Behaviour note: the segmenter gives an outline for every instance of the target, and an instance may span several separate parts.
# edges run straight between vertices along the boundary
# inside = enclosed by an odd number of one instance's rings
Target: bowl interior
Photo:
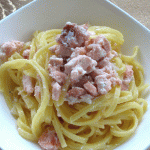
[[[64,1],[54,0],[49,1],[47,0],[41,1],[37,0],[37,1],[32,2],[4,19],[0,23],[0,44],[6,41],[15,40],[26,41],[30,40],[34,31],[39,30],[44,30],[58,28],[62,28],[67,21],[74,22],[78,24],[88,23],[91,25],[109,26],[110,27],[119,30],[124,36],[125,42],[122,47],[122,51],[124,54],[131,55],[133,51],[133,47],[138,45],[140,47],[140,51],[137,58],[142,64],[145,70],[145,82],[149,83],[150,81],[149,75],[150,71],[150,54],[149,50],[150,44],[149,40],[150,38],[150,31],[126,13],[110,3],[110,2],[97,0],[93,1],[88,0],[78,1],[74,1],[62,0]],[[40,149],[37,145],[20,137],[17,131],[16,122],[12,116],[9,111],[2,95],[0,95],[0,112],[0,129],[1,127],[0,134],[4,136],[0,141],[0,146],[5,150],[11,149],[12,150],[20,149],[24,150],[29,149]],[[149,117],[150,111],[149,108],[135,133],[129,140],[115,150],[126,150],[126,148],[134,150],[142,150],[146,148],[150,142],[149,136],[150,134],[149,125],[150,127],[150,122]],[[147,99],[150,106],[150,96]]]

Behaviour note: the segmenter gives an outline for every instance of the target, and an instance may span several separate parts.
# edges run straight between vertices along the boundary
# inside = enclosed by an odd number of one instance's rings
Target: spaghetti
[[[135,58],[138,52],[138,47],[134,47],[134,52],[132,56],[126,56],[121,53],[121,46],[124,42],[123,35],[118,31],[108,27],[98,26],[93,26],[87,27],[87,25],[78,26],[75,24],[67,23],[63,30],[58,29],[54,29],[42,32],[38,31],[35,32],[32,41],[25,43],[21,48],[11,52],[11,56],[7,56],[7,52],[3,50],[5,57],[2,61],[6,61],[0,66],[0,89],[12,114],[17,120],[18,131],[21,136],[28,140],[39,142],[42,148],[56,149],[60,148],[66,150],[78,150],[82,149],[87,150],[91,149],[94,150],[113,149],[127,140],[132,135],[133,135],[142,117],[147,109],[147,101],[141,97],[141,92],[147,88],[149,84],[144,84],[144,70],[140,63],[135,60]],[[108,58],[108,52],[110,56],[108,61],[113,67],[112,71],[115,72],[114,78],[108,77],[111,82],[110,89],[101,89],[102,83],[103,82],[101,74],[94,76],[94,84],[91,79],[94,69],[98,68],[98,71],[104,70],[103,62],[104,58]],[[55,144],[49,143],[45,141],[45,146],[43,140],[48,134],[51,135],[52,131],[55,131]],[[93,44],[101,48],[101,58],[98,58],[99,52],[96,57],[92,52]],[[87,84],[80,85],[76,85],[75,81],[78,80],[80,83],[82,77],[89,76]],[[64,74],[64,80],[56,78],[56,72]],[[88,61],[89,65],[86,70],[84,64],[79,64],[83,59]],[[82,47],[81,53],[73,53],[77,47]],[[128,83],[127,70],[133,74],[129,82]],[[58,66],[59,65],[53,67],[53,60],[61,63],[58,70]],[[108,50],[109,45],[102,44],[106,39],[110,45],[110,53]],[[67,37],[67,48],[62,47]],[[81,70],[81,74],[76,74],[76,69],[79,70],[79,65]],[[80,89],[84,94],[77,96]],[[74,31],[78,29],[82,29],[79,34]],[[97,39],[102,41],[98,44]],[[82,36],[79,41],[77,37]],[[106,70],[104,73],[110,74]],[[67,51],[67,53],[63,53],[62,51]],[[71,71],[65,71],[71,68]],[[57,69],[53,72],[54,67]],[[76,88],[77,92],[73,93]],[[85,30],[85,35],[82,34]],[[63,34],[66,34],[64,39]],[[90,71],[88,70],[90,66]]]

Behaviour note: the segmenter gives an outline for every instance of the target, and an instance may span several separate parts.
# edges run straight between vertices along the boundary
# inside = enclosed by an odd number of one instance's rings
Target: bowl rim
[[[108,0],[102,0],[98,2],[105,3],[107,4],[105,5],[111,5],[111,9],[116,9],[114,10],[118,11],[127,18],[128,18],[139,26],[144,30],[150,34],[150,29],[149,29],[146,27],[141,23],[133,17],[128,13],[113,3]],[[15,14],[20,12],[27,8],[29,6],[35,5],[38,1],[41,1],[39,0],[34,0],[30,2],[17,10],[13,13],[7,16],[3,19],[0,21],[0,25],[4,22],[8,20],[13,16],[15,16]],[[50,1],[54,1],[56,0],[52,0]]]
[[[101,0],[98,2],[105,3],[108,5],[111,5],[111,7],[115,8],[116,11],[120,11],[121,14],[125,15],[126,18],[129,18],[137,24],[139,25],[145,30],[150,33],[150,29],[145,26],[139,21],[132,16],[127,12],[118,6],[116,5],[112,2],[108,0]],[[7,20],[13,16],[17,13],[21,12],[22,11],[29,6],[36,4],[36,2],[41,1],[39,0],[34,0],[32,1],[18,9],[14,12],[10,14],[1,20],[0,19],[0,24],[6,20]],[[50,1],[54,1],[56,0],[52,0]],[[97,1],[99,0],[94,0]]]

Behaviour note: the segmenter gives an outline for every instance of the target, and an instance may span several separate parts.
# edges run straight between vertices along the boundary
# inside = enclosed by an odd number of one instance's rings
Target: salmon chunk
[[[91,76],[89,75],[85,75],[81,77],[78,82],[73,83],[72,86],[77,87],[83,87],[84,84],[89,81],[89,82],[93,82],[93,80]]]
[[[47,131],[43,132],[38,141],[38,143],[41,147],[43,150],[58,150],[61,146],[60,142],[59,141],[58,137],[55,131],[53,130],[54,131],[46,130]]]
[[[124,78],[129,78],[130,80],[133,75],[133,69],[132,71],[133,66],[129,65],[126,65],[126,70],[124,74]]]
[[[54,67],[58,69],[56,70],[60,70],[60,68],[63,64],[63,59],[61,58],[59,58],[54,55],[52,56],[51,56],[49,60],[49,64],[50,64]]]
[[[30,49],[27,49],[23,51],[23,58],[28,59],[29,59],[30,51]]]
[[[105,57],[106,55],[106,51],[100,46],[102,45],[96,44],[89,44],[91,45],[87,46],[87,49],[91,51],[87,53],[87,57],[88,56],[97,61]]]
[[[40,99],[41,95],[41,91],[40,86],[35,86],[34,89],[34,96],[38,99]]]
[[[100,44],[104,50],[108,53],[111,49],[111,47],[110,43],[106,38],[105,36],[101,35],[98,36],[94,39],[95,43]]]
[[[56,82],[52,84],[52,98],[53,100],[58,101],[61,93],[61,86]]]
[[[88,81],[88,82],[84,84],[84,87],[91,95],[96,96],[98,95],[97,89],[93,84]]]
[[[18,52],[20,52],[20,49],[21,51],[24,45],[24,42],[16,41],[12,41],[10,42],[6,42],[1,45],[1,51],[0,58],[3,59],[10,57],[13,53]]]
[[[64,57],[70,57],[71,53],[72,55],[72,50],[70,48],[62,46],[63,45],[56,45],[56,47],[52,49],[51,47],[50,49],[51,51],[55,51],[55,53],[57,56]]]
[[[31,77],[26,75],[23,75],[23,76],[22,80],[23,86],[24,91],[28,92],[26,93],[30,95],[31,94],[34,92],[34,88],[33,81]]]
[[[78,87],[74,87],[68,91],[67,96],[67,97],[71,97],[69,96],[79,98],[81,96],[85,94],[86,94],[86,93],[85,89]]]
[[[117,70],[118,68],[113,63],[113,58],[118,56],[117,52],[111,49],[110,43],[104,35],[99,35],[95,38],[88,39],[89,37],[96,34],[93,32],[88,31],[88,25],[86,24],[82,25],[78,25],[74,23],[67,22],[62,31],[61,35],[57,36],[56,40],[58,44],[51,47],[50,50],[58,56],[51,56],[49,64],[49,75],[61,86],[65,81],[67,76],[71,77],[70,78],[70,82],[69,89],[66,96],[66,101],[72,105],[76,103],[85,102],[89,104],[92,104],[92,99],[98,95],[107,94],[111,89],[117,85],[121,86],[122,82],[118,75]],[[129,74],[127,71],[124,75]],[[128,79],[125,76],[124,79]]]
[[[78,47],[84,46],[85,42],[86,41],[88,40],[90,36],[87,31],[88,28],[87,25],[78,25],[74,23],[68,22],[67,22],[63,29],[63,30],[60,36],[57,41],[57,42],[65,47],[75,48]]]
[[[76,47],[73,51],[73,52],[70,57],[71,57],[71,59],[76,57],[80,55],[85,55],[86,53],[86,51],[84,47]]]
[[[72,83],[74,83],[78,82],[81,77],[85,74],[86,74],[86,71],[80,66],[76,66],[71,72],[71,77],[70,78]]]
[[[108,57],[105,57],[103,60],[99,61],[98,66],[99,68],[103,68],[103,67],[111,65],[111,64]]]
[[[87,41],[88,40],[90,36],[88,32],[87,31],[88,27],[86,23],[86,25],[78,25],[74,23],[68,22],[67,22],[63,29],[61,34],[56,40],[58,44],[57,46],[53,46],[53,47],[49,49],[57,54],[55,55],[58,55],[64,57],[68,57],[72,54],[73,50],[77,47],[81,47],[85,45],[85,41]],[[75,55],[74,53],[73,55]]]
[[[66,74],[60,71],[56,70],[56,68],[51,65],[49,65],[48,68],[49,72],[49,76],[51,76],[54,80],[60,84],[64,84],[67,76]]]
[[[53,52],[54,53],[58,48],[59,50],[58,45],[54,45],[50,47],[49,50]]]
[[[66,75],[65,73],[58,71],[53,71],[55,72],[51,72],[50,75],[55,81],[61,84],[64,84],[67,76]]]
[[[132,69],[133,67],[130,65],[126,65],[126,71],[124,73],[123,82],[122,80],[121,90],[128,90],[129,86],[129,84],[133,78],[133,73],[134,73]]]
[[[105,74],[104,75],[100,75],[95,77],[95,82],[97,85],[98,90],[99,94],[107,94],[108,92],[109,91],[110,91],[112,87],[111,86],[111,81],[108,79],[107,78]]]
[[[94,39],[89,39],[91,40],[86,41],[85,45],[87,52],[87,56],[88,56],[97,61],[98,61],[106,56],[109,51],[110,53],[111,47],[111,46],[109,42],[104,36],[100,35],[98,36]]]
[[[66,64],[65,65],[65,71],[68,75],[71,71],[71,77],[70,77],[72,81],[76,81],[76,82],[85,74],[92,72],[95,68],[95,67],[97,64],[97,62],[89,57],[85,55],[80,55],[72,59]]]

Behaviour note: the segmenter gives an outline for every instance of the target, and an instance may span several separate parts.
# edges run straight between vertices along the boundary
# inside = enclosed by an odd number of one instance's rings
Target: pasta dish
[[[111,150],[123,143],[133,135],[138,125],[147,109],[147,102],[141,95],[142,91],[146,89],[149,85],[144,83],[144,71],[142,66],[135,58],[139,50],[138,46],[134,48],[132,57],[121,54],[121,46],[125,42],[122,33],[109,27],[101,26],[89,26],[88,24],[78,25],[67,21],[63,29],[53,29],[45,31],[36,31],[33,36],[32,40],[28,42],[12,41],[6,42],[1,45],[1,51],[0,56],[2,64],[0,67],[0,89],[12,114],[17,119],[17,126],[19,134],[24,138],[31,141],[37,142],[43,150],[56,150],[60,149],[65,150]]]

